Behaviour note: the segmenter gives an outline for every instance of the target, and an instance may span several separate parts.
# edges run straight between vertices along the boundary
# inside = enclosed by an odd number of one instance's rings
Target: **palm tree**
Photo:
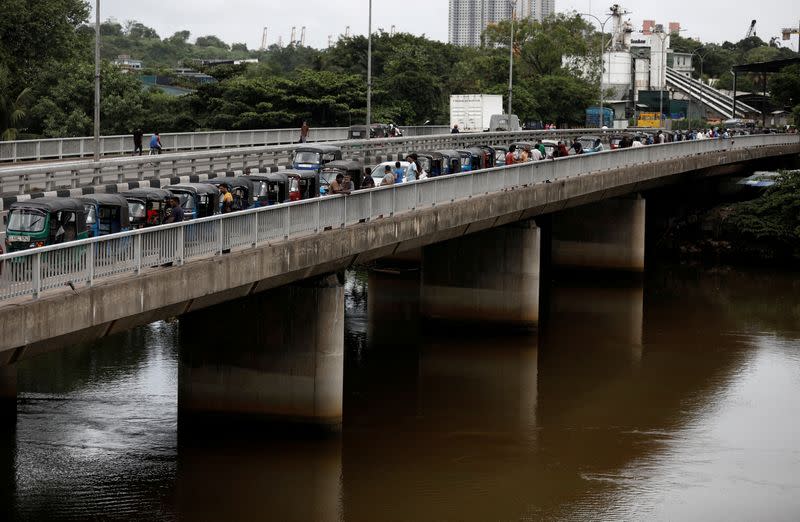
[[[16,140],[18,133],[17,126],[23,121],[26,115],[27,106],[30,100],[32,91],[30,87],[25,87],[17,96],[12,98],[6,91],[0,92],[0,141],[7,141]]]

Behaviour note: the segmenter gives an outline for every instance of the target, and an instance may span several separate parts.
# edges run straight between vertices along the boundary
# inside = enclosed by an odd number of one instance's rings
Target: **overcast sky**
[[[292,26],[296,26],[299,38],[300,27],[305,25],[307,29],[306,44],[318,48],[327,46],[328,36],[343,34],[348,24],[353,34],[367,34],[368,0],[189,0],[138,0],[134,2],[119,0],[101,0],[101,19],[114,18],[120,22],[133,19],[155,28],[162,38],[184,29],[191,31],[192,37],[214,34],[229,43],[244,42],[252,49],[260,46],[263,26],[268,26],[268,43],[275,43],[279,35],[288,42]],[[800,15],[800,0],[629,0],[620,4],[633,13],[629,17],[638,30],[643,19],[654,19],[659,23],[680,22],[684,31],[682,36],[698,37],[707,42],[737,41],[744,37],[752,18],[757,19],[756,33],[767,42],[773,36],[780,36],[780,29],[785,26],[798,26]],[[424,34],[433,39],[447,41],[448,21],[448,0],[373,0],[373,28],[389,31],[392,25],[399,31],[420,35]],[[585,0],[556,0],[556,10],[560,12],[570,11],[589,12],[601,16],[614,1]],[[790,48],[797,51],[798,37],[793,35]]]

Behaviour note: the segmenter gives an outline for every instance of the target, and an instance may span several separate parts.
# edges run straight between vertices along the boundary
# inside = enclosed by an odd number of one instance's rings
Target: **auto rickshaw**
[[[425,173],[427,173],[428,177],[433,177],[441,174],[441,156],[437,154],[435,158],[435,153],[423,152],[413,152],[410,154],[416,154],[417,160]]]
[[[485,145],[478,144],[468,145],[466,150],[473,151],[480,154],[480,166],[477,168],[483,169],[495,167],[495,155],[496,153],[495,148]]]
[[[322,144],[318,145],[305,145],[296,147],[292,159],[292,168],[296,170],[312,170],[319,171],[323,165],[331,161],[342,159],[342,152],[340,147],[333,145],[327,145]]]
[[[173,196],[170,191],[159,188],[153,188],[139,187],[120,193],[126,200],[128,204],[130,224],[131,229],[135,229],[163,224],[166,216],[166,210],[168,206],[168,200]]]
[[[11,204],[9,210],[5,241],[7,253],[68,242],[79,239],[84,239],[88,237],[88,233],[86,225],[86,210],[82,201],[74,198],[43,197],[24,201],[19,201]]]
[[[183,184],[170,185],[165,188],[171,192],[178,198],[180,206],[184,209],[184,220],[211,216],[219,213],[220,192],[216,186],[205,183],[185,183]]]
[[[240,176],[238,177],[220,177],[209,179],[207,183],[218,187],[222,184],[227,184],[229,191],[232,195],[233,201],[231,208],[232,211],[245,210],[254,206],[252,194],[256,191],[256,185],[252,179],[248,176]]]
[[[94,237],[126,231],[130,229],[130,222],[128,202],[125,197],[119,194],[94,194],[80,197],[79,200],[83,202],[87,213],[86,218],[87,229],[90,237]]]
[[[494,166],[506,166],[505,156],[508,151],[508,147],[504,146],[494,146]]]
[[[271,205],[283,203],[291,201],[289,193],[289,176],[287,175],[287,171],[278,171],[266,175],[267,181],[267,205]]]
[[[253,189],[251,195],[252,202],[250,206],[255,207],[267,206],[268,202],[268,175],[254,174],[246,177],[253,183]]]
[[[328,163],[321,169],[320,176],[320,188],[327,188],[335,179],[338,174],[349,175],[354,185],[354,189],[360,189],[363,178],[363,165],[361,161],[355,160],[336,160]]]
[[[349,127],[348,132],[348,139],[354,139],[358,140],[363,139],[367,139],[366,125],[354,125]],[[370,137],[375,137],[371,135]]]
[[[462,161],[461,154],[455,150],[441,150],[436,152],[442,156],[442,175],[453,174],[462,172]]]
[[[288,178],[289,201],[296,201],[320,196],[320,175],[318,172],[309,170],[294,170],[288,169],[279,172],[285,174]]]

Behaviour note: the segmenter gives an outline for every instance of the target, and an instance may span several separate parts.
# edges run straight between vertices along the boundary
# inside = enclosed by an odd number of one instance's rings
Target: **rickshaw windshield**
[[[86,221],[87,225],[91,225],[96,223],[97,218],[95,205],[91,204],[85,204],[84,207],[86,211]]]
[[[266,182],[256,182],[256,186],[254,192],[254,196],[257,197],[261,197],[266,196],[268,191]]]
[[[178,198],[180,206],[185,210],[193,210],[195,207],[195,203],[192,194],[179,192],[174,195]]]
[[[7,229],[12,231],[29,232],[40,232],[44,230],[46,219],[46,212],[34,209],[15,209],[10,211]]]
[[[307,151],[302,151],[296,153],[294,160],[295,163],[301,163],[318,164],[320,161],[320,157],[319,153]]]
[[[423,170],[427,172],[431,172],[431,162],[430,158],[426,157],[419,157],[418,160]]]
[[[136,218],[144,218],[146,215],[146,208],[143,202],[134,202],[128,201],[129,214],[131,219]]]
[[[464,166],[471,166],[471,162],[472,158],[469,156],[462,156],[461,159],[461,165]]]

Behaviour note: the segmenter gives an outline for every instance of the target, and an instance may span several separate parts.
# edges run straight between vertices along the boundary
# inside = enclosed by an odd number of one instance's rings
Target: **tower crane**
[[[752,20],[750,25],[746,33],[745,38],[746,39],[756,35],[755,30],[755,28],[757,20]]]

